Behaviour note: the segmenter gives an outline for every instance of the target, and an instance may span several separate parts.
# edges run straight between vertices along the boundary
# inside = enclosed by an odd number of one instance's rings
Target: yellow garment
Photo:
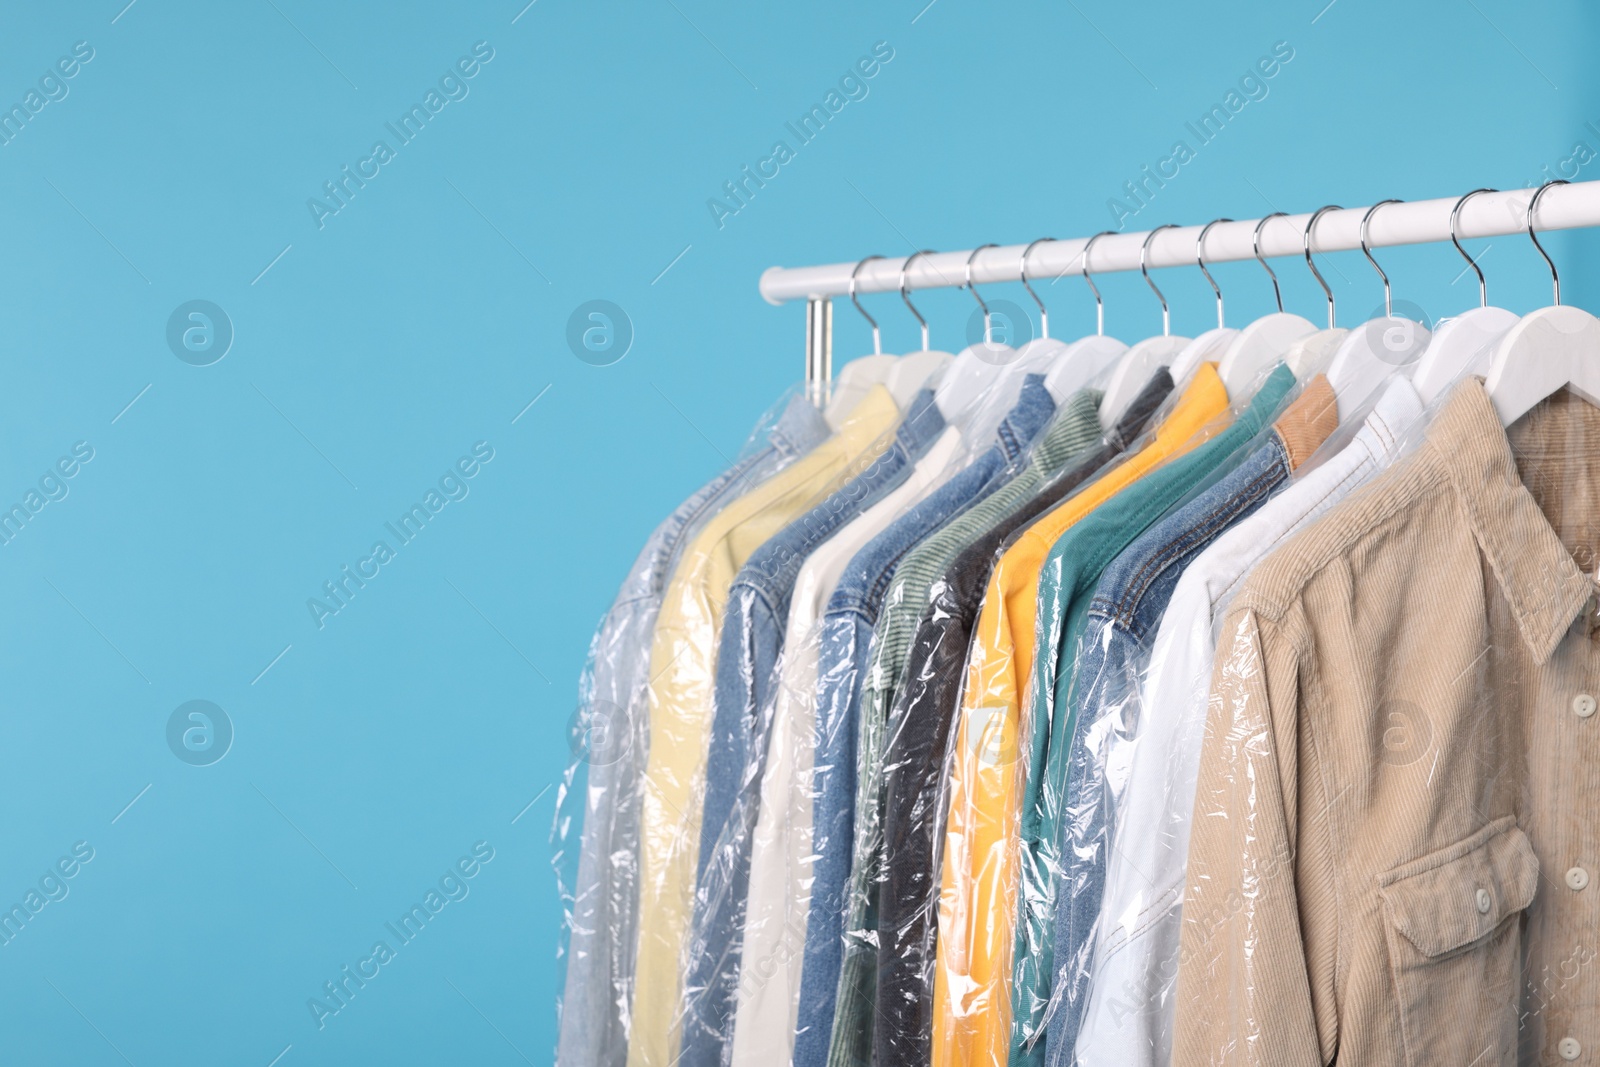
[[[650,745],[642,796],[640,904],[636,979],[628,1055],[628,1067],[667,1067],[677,1059],[680,1022],[681,952],[691,912],[699,845],[704,774],[714,683],[715,652],[727,594],[739,569],[758,547],[879,456],[891,442],[899,413],[890,392],[876,384],[853,409],[835,434],[773,477],[732,502],[707,523],[680,558],[662,602],[650,653],[649,719]]]
[[[1022,530],[997,562],[989,580],[968,657],[952,774],[941,883],[933,1016],[932,1067],[999,1066],[1008,1061],[1011,1020],[1011,975],[1018,871],[1017,838],[1026,761],[1019,757],[1022,697],[1033,670],[1037,592],[1044,560],[1062,534],[1115,494],[1185,448],[1197,432],[1228,411],[1226,390],[1212,362],[1200,366],[1174,407],[1147,445]]]

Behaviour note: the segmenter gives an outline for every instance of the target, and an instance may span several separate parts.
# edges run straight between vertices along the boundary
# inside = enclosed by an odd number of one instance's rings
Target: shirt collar
[[[1241,436],[1254,436],[1272,419],[1291,390],[1295,388],[1297,381],[1286,363],[1279,362],[1250,400],[1236,422],[1236,433]]]
[[[1579,568],[1519,476],[1509,441],[1480,377],[1473,376],[1456,387],[1428,429],[1424,445],[1447,474],[1465,506],[1468,521],[1516,617],[1522,637],[1538,663],[1543,663],[1558,645],[1591,593],[1591,581]],[[1548,405],[1540,405],[1523,422],[1563,417]],[[1525,432],[1539,432],[1537,422]]]
[[[1392,459],[1402,439],[1422,416],[1424,408],[1420,395],[1410,381],[1397,373],[1383,389],[1357,436],[1357,441],[1363,442],[1376,461],[1387,461]]]
[[[1066,400],[1033,447],[1030,460],[1037,468],[1053,469],[1083,447],[1083,439],[1091,433],[1095,439],[1099,438],[1098,408],[1103,395],[1099,390],[1086,387],[1079,390]]]
[[[881,439],[891,439],[901,415],[892,394],[884,385],[876,384],[845,414],[832,435],[833,447],[844,450],[848,454],[853,454]]]
[[[1338,425],[1338,411],[1335,393],[1325,375],[1318,373],[1306,382],[1299,396],[1289,404],[1274,422],[1273,429],[1283,448],[1286,464],[1291,471],[1296,469],[1321,446]]]
[[[1423,402],[1411,382],[1402,375],[1394,374],[1381,386],[1366,415],[1358,422],[1351,421],[1336,427],[1308,460],[1296,467],[1296,478],[1303,477],[1326,463],[1336,463],[1346,476],[1364,480],[1370,472],[1386,467],[1394,460],[1405,443],[1417,443],[1422,437],[1415,429],[1424,412]]]
[[[931,389],[921,389],[908,406],[907,413],[896,432],[896,443],[911,457],[920,456],[945,429],[946,421],[935,400],[935,392]]]
[[[1174,390],[1175,384],[1168,367],[1161,367],[1150,377],[1126,412],[1107,435],[1108,443],[1117,452],[1125,451],[1142,432],[1150,418]],[[1216,376],[1214,364],[1202,364],[1201,372],[1210,371],[1210,377],[1216,379],[1217,387],[1221,387],[1220,379]]]
[[[1004,463],[1011,464],[1023,452],[1054,413],[1056,405],[1054,399],[1044,385],[1045,377],[1039,374],[1028,374],[1024,379],[1017,401],[997,429],[994,447],[998,448]]]

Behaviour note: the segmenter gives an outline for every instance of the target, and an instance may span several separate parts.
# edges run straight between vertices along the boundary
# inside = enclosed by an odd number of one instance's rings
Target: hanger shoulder
[[[894,397],[901,410],[906,410],[919,391],[931,382],[936,383],[955,357],[947,353],[929,350],[910,354],[898,359],[888,373],[884,383]]]
[[[1510,328],[1496,348],[1486,386],[1503,426],[1509,426],[1539,403],[1565,386],[1569,387],[1590,402],[1600,406],[1600,319],[1581,309],[1564,304],[1533,311]]]
[[[1292,343],[1283,359],[1299,381],[1305,381],[1324,370],[1349,331],[1344,328],[1329,328],[1316,331]]]
[[[1408,319],[1395,317],[1386,319],[1375,319],[1349,332],[1338,347],[1326,372],[1330,382],[1336,390],[1366,381],[1374,375],[1383,374],[1403,366],[1413,365],[1431,338],[1431,332],[1426,326]]]
[[[1153,374],[1162,366],[1170,366],[1174,358],[1190,342],[1188,338],[1166,335],[1161,335],[1135,344],[1120,357],[1107,385],[1100,410],[1101,426],[1108,428],[1115,425]]]
[[[1247,394],[1253,382],[1267,369],[1284,358],[1290,347],[1298,340],[1316,332],[1316,327],[1303,317],[1291,313],[1277,312],[1260,318],[1240,331],[1231,343],[1219,362],[1218,371],[1232,399]]]
[[[1349,332],[1340,344],[1328,366],[1327,378],[1335,393],[1340,419],[1348,419],[1386,378],[1407,368],[1414,368],[1418,356],[1432,336],[1427,327],[1408,319],[1392,317],[1373,320]]]
[[[1089,384],[1128,350],[1128,346],[1119,340],[1103,335],[1091,335],[1065,346],[1056,357],[1046,375],[1045,386],[1057,403],[1062,403],[1075,392]]]
[[[1170,373],[1175,381],[1182,381],[1188,378],[1202,362],[1215,357],[1219,351],[1224,351],[1240,333],[1239,329],[1218,327],[1203,332],[1195,338],[1175,357],[1170,365]]]
[[[1026,377],[1043,372],[1050,364],[1054,341],[1028,342],[1021,351],[1004,346],[978,346],[982,355],[998,364],[996,373],[986,386],[983,394],[969,410],[965,419],[965,431],[974,442],[988,441],[1020,398]]]
[[[1049,366],[1060,353],[1068,348],[1067,343],[1055,338],[1035,338],[1028,341],[1015,351],[1014,361],[1020,365],[1026,365],[1033,372],[1037,373],[1040,365]]]
[[[1518,322],[1518,315],[1501,308],[1483,305],[1439,324],[1417,364],[1412,381],[1424,403],[1430,403],[1454,383],[1472,374],[1487,374],[1497,343]]]
[[[949,365],[936,392],[936,402],[948,422],[961,426],[974,410],[987,391],[1000,377],[1006,367],[995,360],[994,349],[981,346],[969,346],[957,355]]]

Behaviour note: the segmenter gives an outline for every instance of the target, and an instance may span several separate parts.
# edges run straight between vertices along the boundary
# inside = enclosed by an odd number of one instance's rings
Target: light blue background
[[[11,104],[80,39],[96,56],[0,155],[0,501],[9,507],[77,440],[96,456],[0,554],[0,904],[19,900],[57,858],[85,839],[96,856],[0,955],[0,1059],[12,1063],[157,1064],[546,1063],[553,1047],[560,914],[547,839],[588,637],[650,528],[737,450],[754,418],[802,372],[802,310],[762,303],[755,287],[762,268],[1089,233],[1108,225],[1107,202],[1280,40],[1295,57],[1129,228],[1533,184],[1581,141],[1598,150],[1594,18],[1578,0],[1321,1],[1225,3],[827,4],[808,11],[688,0],[313,4],[305,0],[97,0],[8,6],[0,36],[0,103]],[[319,1032],[306,1004],[479,839],[496,850],[470,889]],[[321,631],[305,603],[481,439],[496,458]],[[747,207],[718,230],[705,204],[881,39],[895,58]],[[495,59],[320,231],[307,202],[481,39]],[[1438,317],[1470,306],[1477,293],[1448,245],[1385,253],[1397,294]],[[638,333],[627,358],[608,368],[580,363],[564,343],[568,313],[592,297],[620,303]],[[215,700],[237,728],[227,758],[204,769],[180,763],[165,744],[167,716],[189,699]],[[195,297],[221,304],[237,329],[231,352],[207,368],[180,362],[164,341],[168,314]],[[1495,302],[1522,311],[1548,301],[1548,278],[1525,240],[1497,238],[1483,260]],[[1109,330],[1131,341],[1157,328],[1156,304],[1135,275],[1106,280]],[[1356,253],[1331,257],[1347,325],[1377,306],[1381,290]],[[1205,329],[1213,308],[1197,271],[1163,271],[1179,333]],[[1573,301],[1595,307],[1593,236],[1552,238]],[[1268,308],[1269,290],[1257,266],[1218,267],[1235,325]],[[953,291],[924,298],[938,347],[962,345],[972,298]],[[1093,324],[1086,292],[1072,279],[1048,290],[1059,336]],[[1320,300],[1301,264],[1280,263],[1290,308],[1317,318]],[[914,343],[912,321],[892,296],[872,296],[892,350]],[[865,327],[840,304],[836,359],[865,350]]]

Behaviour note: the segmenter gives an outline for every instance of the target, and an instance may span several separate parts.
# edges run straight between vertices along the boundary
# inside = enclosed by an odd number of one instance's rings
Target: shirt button
[[[1575,891],[1581,891],[1586,887],[1589,881],[1589,874],[1584,868],[1575,866],[1567,871],[1565,877],[1568,886]]]
[[[1488,891],[1483,888],[1477,888],[1475,896],[1475,901],[1477,909],[1481,914],[1488,914],[1492,905],[1492,900]]]
[[[1562,1039],[1558,1044],[1558,1051],[1563,1060],[1574,1061],[1581,1055],[1582,1049],[1580,1043],[1574,1038],[1569,1036]]]
[[[1595,698],[1588,694],[1579,694],[1572,699],[1572,710],[1579,718],[1587,718],[1593,715],[1598,707]]]

